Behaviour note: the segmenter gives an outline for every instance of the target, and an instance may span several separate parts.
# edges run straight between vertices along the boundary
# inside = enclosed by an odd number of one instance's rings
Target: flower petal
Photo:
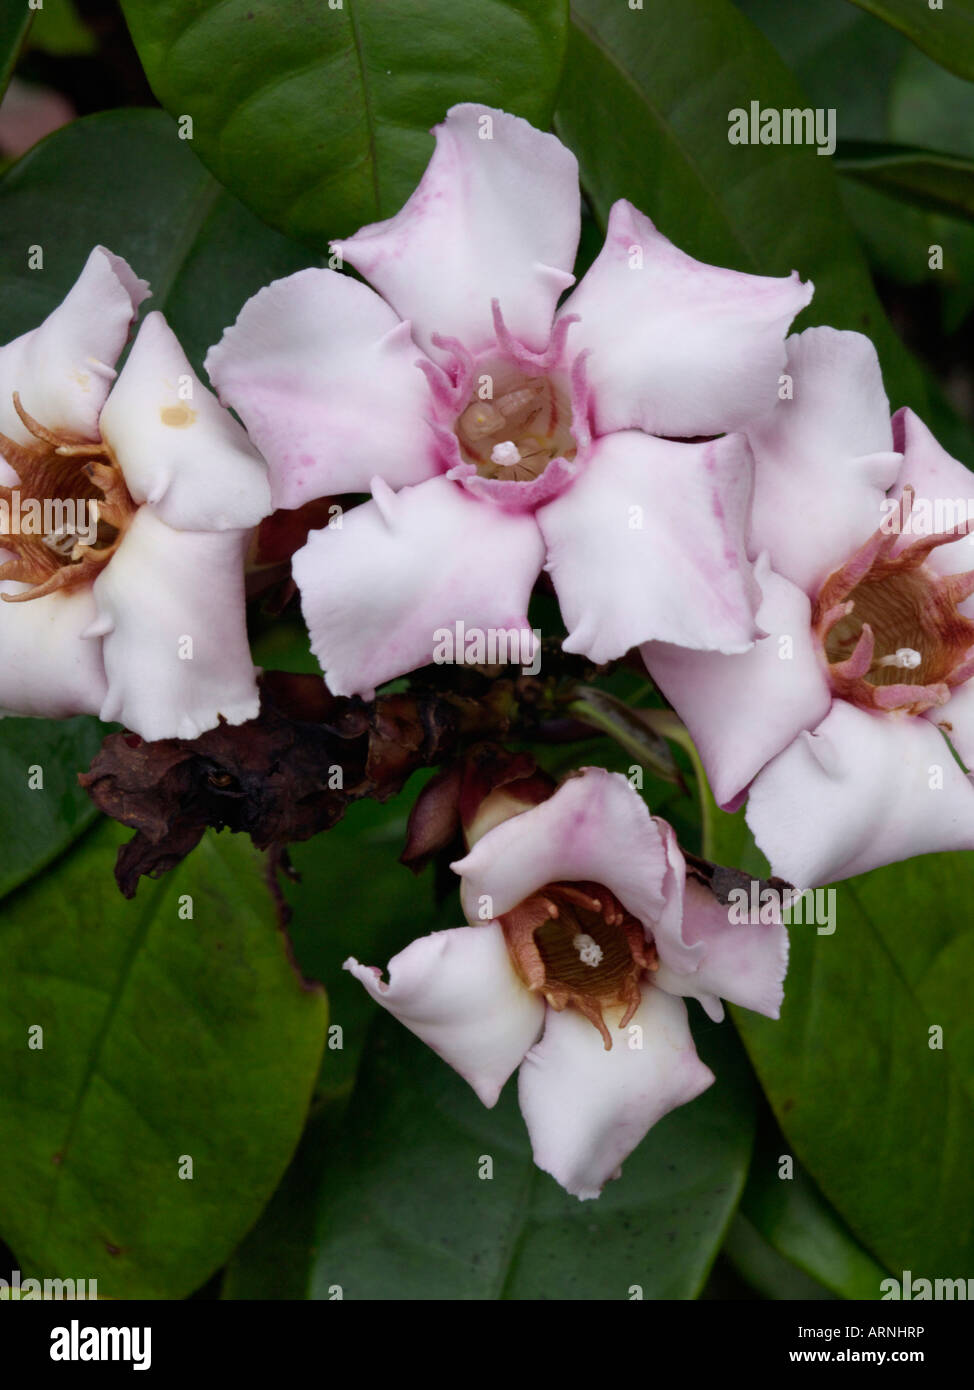
[[[609,888],[638,920],[650,928],[664,908],[663,885],[667,859],[662,837],[641,797],[621,774],[586,767],[580,775],[569,777],[549,799],[503,822],[482,836],[467,856],[451,865],[461,877],[461,898],[466,916],[471,923],[498,917],[547,884],[558,881],[594,882]]]
[[[930,852],[974,848],[974,788],[954,760],[943,738],[926,720],[895,715],[873,714],[836,700],[829,715],[813,733],[804,733],[758,775],[750,790],[746,819],[775,873],[801,889],[821,885],[909,857]]]
[[[456,337],[474,354],[494,343],[491,300],[499,299],[509,330],[527,346],[539,351],[546,347],[558,296],[570,284],[580,225],[577,161],[555,136],[538,131],[525,120],[491,108],[464,104],[452,107],[443,123],[435,128],[436,149],[418,187],[394,218],[364,227],[351,238],[333,243],[342,256],[376,287],[401,316],[412,321],[417,341],[429,349],[434,334]]]
[[[103,649],[109,689],[100,715],[104,720],[118,720],[147,740],[196,737],[224,720],[235,725],[257,716],[259,701],[246,632],[243,563],[250,531],[182,532],[171,529],[147,507],[140,508],[116,552],[93,586],[99,615],[92,633],[104,637]]]
[[[341,527],[315,531],[292,560],[313,647],[333,694],[372,697],[377,685],[432,662],[444,630],[452,634],[456,620],[467,630],[516,632],[522,661],[530,662],[535,642],[526,616],[528,600],[543,559],[542,540],[532,517],[511,515],[471,497],[460,485],[440,476],[395,494],[378,479],[373,480],[374,499],[344,515]]]
[[[876,350],[869,339],[857,333],[816,326],[789,338],[786,371],[793,383],[793,399],[778,400],[773,411],[751,425],[747,432],[755,455],[753,548],[768,550],[774,568],[810,594],[875,532],[883,517],[881,504],[900,467],[900,454],[895,454],[887,400]]]
[[[657,231],[651,221],[625,200],[612,205],[604,248],[559,313],[579,314],[581,321],[572,329],[574,348],[592,352],[587,367],[597,434],[634,427],[667,436],[692,437],[738,430],[773,407],[785,356],[784,336],[792,319],[810,301],[814,287],[800,282],[796,272],[785,278],[760,277],[704,264],[683,253]]]
[[[697,1058],[683,1002],[653,987],[644,987],[641,1004],[624,1030],[615,1029],[606,1013],[614,1046],[607,1052],[595,1027],[570,1007],[559,1013],[548,1009],[542,1039],[528,1052],[519,1074],[519,1102],[529,1131],[535,1163],[580,1200],[597,1197],[606,1181],[619,1175],[619,1167],[657,1121],[674,1108],[693,1100],[715,1080],[712,1072]]]
[[[388,963],[389,983],[381,981],[381,971],[350,958],[343,965],[362,983],[372,997],[437,1053],[469,1083],[485,1106],[493,1107],[503,1086],[539,1034],[546,1010],[543,1001],[524,986],[513,969],[500,925],[495,922],[483,926],[448,929],[416,939]]]
[[[912,485],[915,494],[908,526],[896,550],[904,548],[919,536],[955,529],[974,515],[974,474],[945,450],[920,418],[907,408],[902,408],[893,418],[894,439],[903,456],[899,476],[892,490],[892,497],[901,498],[905,484]],[[969,534],[954,542],[937,547],[926,556],[925,564],[938,573],[946,575],[966,572],[974,568],[974,534]],[[974,599],[962,602],[961,612],[974,618]]]
[[[692,944],[684,932],[684,903],[688,876],[686,863],[675,832],[668,822],[659,817],[653,818],[663,838],[667,859],[667,866],[663,890],[666,905],[653,927],[653,937],[661,968],[666,967],[682,976],[697,971],[703,951],[702,944]]]
[[[0,349],[0,431],[20,444],[33,441],[13,407],[12,394],[18,392],[25,410],[47,428],[97,440],[99,414],[115,376],[114,365],[125,344],[138,306],[149,294],[148,283],[137,278],[125,261],[99,245],[92,250],[77,281],[62,301],[40,325]]]
[[[163,315],[156,311],[146,316],[118,380],[110,394],[101,415],[101,434],[116,456],[134,501],[150,503],[160,520],[179,531],[219,531],[252,527],[271,512],[270,492],[266,466],[249,442],[244,430],[200,382]]]
[[[752,478],[750,454],[743,436],[736,435],[698,445],[664,440],[628,430],[594,441],[585,470],[570,489],[536,513],[548,552],[547,562],[569,632],[563,648],[601,663],[621,656],[631,647],[651,639],[699,649],[746,651],[756,635],[754,616],[758,596],[745,551]]]
[[[722,998],[775,1019],[779,1016],[788,959],[788,935],[780,920],[769,923],[731,922],[729,904],[720,902],[711,889],[690,875],[687,879],[684,900],[683,925],[685,940],[703,947],[696,969],[691,972],[679,971],[663,962],[655,976],[655,985],[669,993],[698,999],[711,1019],[718,1022],[723,1016]]]
[[[83,639],[82,634],[94,620],[96,609],[90,588],[82,588],[66,593],[56,593],[18,604],[0,602],[0,713],[65,718],[80,714],[98,714],[107,689],[100,642]],[[29,586],[11,581],[0,581],[0,593],[24,592]],[[12,558],[12,553],[0,549],[0,563]]]
[[[269,465],[275,507],[296,508],[313,499],[337,493],[366,491],[376,470],[394,488],[421,481],[437,472],[433,437],[425,418],[431,405],[427,381],[417,364],[421,357],[406,323],[374,292],[351,277],[314,267],[268,285],[245,304],[237,321],[209,351],[205,365],[223,403],[235,409]]]
[[[649,673],[687,726],[698,749],[718,805],[727,806],[770,759],[783,750],[802,730],[815,728],[829,712],[832,696],[810,631],[810,602],[803,591],[770,569],[766,553],[760,556],[754,570],[763,596],[756,623],[767,634],[746,653],[726,656],[719,653],[693,652],[660,643],[646,643],[641,650]]]

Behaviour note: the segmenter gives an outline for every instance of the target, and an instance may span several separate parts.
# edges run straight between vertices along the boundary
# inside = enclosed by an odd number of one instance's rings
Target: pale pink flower
[[[192,738],[224,719],[235,724],[256,716],[259,704],[245,621],[243,559],[253,527],[271,510],[266,468],[239,425],[197,378],[161,313],[146,316],[120,375],[114,370],[139,305],[149,292],[123,259],[98,246],[62,303],[37,327],[0,350],[0,712],[61,718],[83,712],[119,721],[147,739]]]
[[[313,533],[293,562],[313,645],[334,693],[371,695],[378,684],[431,661],[436,631],[462,618],[468,628],[526,631],[528,599],[542,566],[550,573],[569,634],[564,648],[606,662],[650,637],[702,649],[745,651],[754,639],[755,588],[744,550],[752,464],[739,428],[774,405],[788,325],[813,292],[796,277],[765,278],[701,264],[676,248],[627,201],[613,205],[603,251],[560,309],[558,299],[571,283],[581,218],[576,158],[556,138],[500,111],[461,104],[436,129],[436,148],[421,183],[398,214],[334,245],[376,289],[333,271],[313,268],[268,286],[252,299],[206,360],[221,399],[236,410],[269,463],[275,505],[292,509],[320,495],[371,490],[374,499],[345,516],[343,525]]]
[[[967,527],[974,514],[974,477],[946,453],[915,414],[903,409],[891,420],[875,348],[859,334],[814,327],[788,341],[794,396],[748,432],[757,462],[752,545],[762,597],[757,621],[768,635],[742,656],[690,653],[654,643],[642,647],[648,669],[687,724],[700,751],[718,802],[732,808],[748,795],[747,820],[775,873],[805,888],[929,851],[974,848],[974,788],[944,738],[945,733],[966,767],[974,767],[974,554]]]
[[[782,925],[731,925],[727,908],[687,867],[671,827],[651,813],[623,776],[591,767],[568,779],[549,799],[495,824],[457,864],[467,925],[418,938],[390,961],[386,983],[378,970],[351,959],[344,963],[374,998],[458,1071],[488,1108],[494,1105],[507,1078],[519,1067],[519,1098],[537,1164],[578,1198],[594,1198],[658,1119],[701,1093],[715,1078],[696,1055],[683,996],[697,998],[712,1020],[723,1017],[722,998],[777,1018],[787,960],[787,936]]]

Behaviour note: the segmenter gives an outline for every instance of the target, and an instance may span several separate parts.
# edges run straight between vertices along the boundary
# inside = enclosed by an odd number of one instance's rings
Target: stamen
[[[521,462],[522,456],[516,444],[511,439],[497,444],[492,448],[490,456],[492,462],[500,466],[509,467]]]
[[[93,582],[117,549],[136,509],[114,456],[105,444],[49,429],[29,414],[15,391],[12,400],[18,416],[34,441],[19,445],[0,433],[0,451],[18,476],[19,502],[40,509],[48,529],[31,535],[13,527],[3,533],[4,548],[14,552],[14,558],[0,566],[0,578],[27,586],[19,593],[0,595],[3,603],[20,603]],[[83,529],[66,519],[76,515],[78,509],[87,509],[92,525]],[[13,490],[3,487],[0,493],[12,507]],[[46,508],[53,508],[53,524],[47,520]]]
[[[581,961],[591,967],[596,967],[602,963],[604,953],[601,948],[589,934],[579,933],[572,939],[572,946],[577,952]]]
[[[898,503],[898,524],[891,532],[881,528],[823,583],[813,608],[812,624],[826,661],[833,694],[861,708],[917,715],[943,704],[974,649],[974,622],[957,607],[974,593],[974,573],[939,576],[924,563],[934,548],[957,541],[974,527],[974,521],[965,521],[950,530],[919,537],[898,549],[914,509],[914,488],[907,484]]]
[[[659,967],[655,946],[647,940],[644,926],[628,913],[608,888],[591,882],[554,882],[499,918],[515,969],[528,988],[541,994],[555,1011],[571,1006],[597,1028],[608,1051],[613,1043],[602,1013],[607,1008],[622,1008],[622,1017],[617,1026],[624,1027],[640,1005],[650,974]]]
[[[889,667],[895,667],[903,669],[915,669],[921,665],[922,659],[921,653],[911,648],[899,648],[896,652],[879,658],[873,663],[874,666]]]

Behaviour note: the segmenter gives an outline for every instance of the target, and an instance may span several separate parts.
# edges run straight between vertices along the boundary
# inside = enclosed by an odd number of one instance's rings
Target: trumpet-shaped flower
[[[695,1053],[683,997],[697,997],[712,1019],[722,1018],[721,997],[777,1018],[787,957],[787,938],[782,925],[732,925],[725,905],[687,868],[671,827],[650,812],[624,777],[592,767],[566,781],[550,798],[494,824],[453,867],[461,879],[461,898],[468,925],[418,938],[391,960],[385,982],[380,971],[351,959],[345,964],[373,997],[458,1071],[488,1108],[494,1105],[507,1078],[519,1067],[519,1098],[537,1164],[578,1198],[594,1198],[657,1119],[700,1094],[715,1078]]]
[[[651,642],[642,648],[649,671],[686,722],[700,750],[718,802],[733,807],[748,793],[747,819],[774,872],[806,888],[921,853],[974,847],[974,789],[946,739],[968,768],[974,768],[974,554],[968,530],[974,522],[972,473],[950,458],[911,410],[900,410],[891,422],[875,349],[862,335],[817,327],[789,340],[789,370],[795,394],[749,432],[756,460],[753,544],[762,599],[757,621],[768,635],[741,657],[689,653]]]
[[[526,606],[540,569],[550,572],[569,634],[564,648],[603,662],[650,638],[695,648],[743,652],[753,642],[756,593],[744,546],[752,484],[750,452],[736,429],[772,409],[784,360],[784,333],[813,290],[793,276],[768,279],[701,264],[675,247],[629,202],[614,204],[601,254],[562,306],[579,240],[580,210],[576,159],[556,138],[502,112],[461,104],[436,128],[436,149],[421,183],[398,214],[334,245],[375,289],[334,271],[310,269],[262,289],[208,355],[207,368],[222,400],[236,410],[269,463],[275,505],[293,508],[319,495],[371,490],[374,497],[335,526],[313,533],[293,562],[313,645],[334,693],[370,695],[378,684],[431,661],[438,631],[462,619],[469,629],[517,631],[531,649]]]
[[[149,291],[124,260],[96,247],[66,298],[41,325],[0,350],[0,711],[57,718],[85,712],[120,721],[147,739],[193,737],[224,719],[237,724],[258,714],[258,698],[245,625],[243,561],[251,530],[271,508],[266,468],[239,425],[198,380],[161,313],[147,315],[120,374],[114,370],[139,305]]]

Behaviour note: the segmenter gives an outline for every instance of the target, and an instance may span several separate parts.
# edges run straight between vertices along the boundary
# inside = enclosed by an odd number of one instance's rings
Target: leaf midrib
[[[130,979],[133,968],[149,934],[160,902],[168,894],[168,883],[162,881],[151,884],[151,891],[146,894],[142,912],[122,961],[116,981],[106,1005],[101,1023],[95,1035],[75,1101],[69,1114],[64,1136],[56,1151],[60,1161],[55,1165],[50,1188],[50,1198],[45,1211],[43,1227],[42,1242],[47,1243],[60,1191],[60,1179],[99,1065],[100,1060]]]

